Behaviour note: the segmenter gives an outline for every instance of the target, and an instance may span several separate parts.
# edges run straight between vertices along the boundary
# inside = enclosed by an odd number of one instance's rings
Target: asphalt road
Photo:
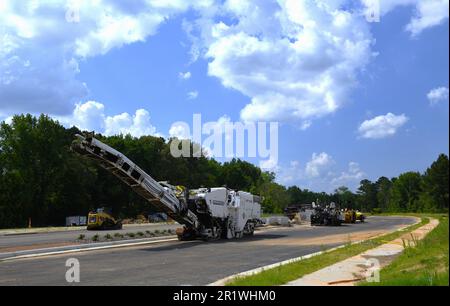
[[[284,260],[312,253],[353,241],[394,230],[402,226],[414,223],[415,219],[404,217],[370,217],[367,223],[361,224],[346,225],[339,227],[316,227],[302,226],[291,228],[281,228],[259,231],[254,236],[238,240],[229,240],[207,243],[201,241],[187,242],[174,242],[145,246],[92,252],[43,258],[22,260],[7,262],[0,262],[0,285],[68,285],[65,279],[67,269],[65,265],[68,258],[75,257],[80,261],[81,285],[205,285],[227,276]]]
[[[91,237],[97,234],[101,236],[108,234],[114,235],[116,233],[124,234],[130,232],[136,233],[140,231],[144,233],[147,229],[151,231],[158,230],[162,230],[175,229],[182,226],[178,224],[168,225],[170,224],[147,224],[149,225],[129,226],[125,225],[122,230],[106,231],[90,231],[84,230],[66,231],[45,233],[27,234],[0,236],[0,253],[4,250],[16,247],[23,248],[34,246],[33,248],[48,245],[56,245],[62,243],[78,243],[77,238],[82,234],[87,237]]]

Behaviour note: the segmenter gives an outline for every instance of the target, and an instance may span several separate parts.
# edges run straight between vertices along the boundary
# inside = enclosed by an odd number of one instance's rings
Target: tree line
[[[70,146],[76,135],[82,132],[75,127],[67,128],[45,115],[37,117],[29,115],[16,115],[10,124],[0,123],[0,228],[25,227],[31,217],[33,226],[63,225],[67,216],[78,215],[86,215],[89,210],[108,205],[120,218],[127,218],[154,212],[147,202],[133,192],[116,178],[93,162],[72,152]],[[344,186],[339,188],[332,194],[323,192],[319,193],[293,186],[287,188],[275,182],[275,174],[263,171],[258,167],[245,161],[235,159],[221,164],[212,158],[174,158],[170,153],[170,144],[173,139],[166,140],[160,137],[146,136],[136,138],[129,135],[106,136],[96,135],[99,139],[126,155],[157,180],[193,188],[215,186],[226,186],[233,189],[247,191],[263,196],[263,211],[269,213],[281,213],[288,204],[319,202],[323,203],[336,202],[342,206],[361,209],[365,211],[448,211],[448,157],[441,154],[425,173],[409,172],[392,179],[383,177],[374,182],[363,180],[358,191],[354,193]]]

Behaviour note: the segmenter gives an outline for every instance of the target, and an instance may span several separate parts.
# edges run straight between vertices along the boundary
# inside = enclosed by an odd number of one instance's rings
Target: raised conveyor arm
[[[72,150],[91,159],[96,161],[104,168],[116,176],[133,189],[133,190],[160,210],[179,223],[195,228],[198,224],[197,216],[188,209],[187,201],[180,200],[171,189],[163,186],[154,179],[123,154],[114,149],[91,136],[76,135],[78,139],[72,145]]]

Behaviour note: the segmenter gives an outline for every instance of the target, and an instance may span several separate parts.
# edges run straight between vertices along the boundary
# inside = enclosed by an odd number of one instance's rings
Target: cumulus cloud
[[[63,124],[69,126],[75,126],[82,130],[93,131],[98,132],[107,136],[122,134],[125,135],[129,134],[135,137],[139,137],[148,135],[161,136],[157,131],[155,127],[151,124],[150,115],[148,111],[143,109],[136,110],[135,114],[124,113],[112,116],[107,116],[105,113],[105,107],[102,103],[94,101],[87,101],[89,102],[77,104],[72,114],[73,115],[56,118]]]
[[[340,8],[344,1],[334,1],[330,3],[292,0],[280,1],[226,1],[222,9],[234,22],[202,22],[203,39],[207,43],[205,56],[210,62],[208,68],[209,75],[219,78],[224,86],[237,90],[250,98],[251,102],[241,112],[241,117],[244,121],[263,120],[296,120],[305,121],[335,112],[346,102],[348,91],[355,85],[357,72],[364,68],[370,59],[372,39],[367,23],[360,14],[353,14]]]
[[[325,171],[329,170],[331,166],[335,163],[332,157],[328,154],[324,152],[323,152],[319,154],[313,153],[311,160],[306,164],[305,172],[306,176],[312,178],[316,178],[322,175]]]
[[[271,1],[265,0],[244,1],[234,0],[219,1],[211,0],[133,0],[124,4],[113,0],[79,1],[72,0],[61,3],[52,0],[30,1],[2,0],[0,14],[0,110],[9,114],[16,112],[41,112],[58,115],[69,115],[77,102],[84,101],[88,93],[88,85],[78,79],[79,62],[84,59],[105,54],[113,49],[137,42],[145,41],[149,36],[156,34],[160,25],[172,17],[192,9],[196,12],[195,20],[182,23],[193,43],[193,57],[203,55],[209,61],[208,74],[220,79],[224,86],[234,89],[249,97],[249,103],[241,112],[242,120],[295,120],[307,127],[313,119],[335,112],[347,101],[349,91],[355,86],[357,73],[362,70],[370,60],[372,40],[368,24],[359,10],[346,9],[348,0],[326,1],[288,0]],[[386,13],[400,5],[416,5],[416,13],[407,29],[413,33],[418,33],[424,29],[439,24],[448,19],[448,1],[440,0],[387,0],[381,2],[382,13]],[[184,80],[190,77],[189,71],[180,75]]]
[[[357,162],[350,162],[345,170],[339,170],[339,165],[330,154],[323,152],[319,154],[314,153],[311,159],[302,166],[302,163],[296,160],[292,161],[286,166],[278,166],[275,170],[278,182],[285,185],[291,185],[296,184],[301,188],[305,188],[317,191],[322,191],[331,192],[341,186],[346,186],[352,190],[356,190],[359,185],[359,183],[366,175]]]
[[[177,122],[173,124],[172,125],[169,130],[169,137],[173,138],[184,139],[191,139],[191,135],[190,128],[188,124],[184,122]]]
[[[364,121],[359,127],[358,131],[363,138],[376,139],[384,138],[395,135],[398,129],[408,122],[407,121],[410,119],[403,114],[398,116],[391,113],[384,115],[378,116],[372,119]]]
[[[430,90],[430,91],[427,95],[430,105],[435,105],[443,101],[448,101],[449,97],[449,91],[448,87],[440,87]]]
[[[428,0],[426,1],[419,1],[416,6],[416,12],[414,16],[406,27],[406,30],[410,32],[413,37],[418,35],[424,30],[431,27],[439,25],[443,23],[448,20],[449,16],[449,0]]]
[[[360,181],[364,178],[366,174],[362,171],[359,164],[355,162],[350,162],[346,171],[341,172],[341,174],[331,180],[331,185],[335,188],[337,188],[341,186],[346,186],[352,189],[354,189],[359,185]]]
[[[138,109],[140,110],[136,110],[135,114],[131,115],[127,113],[122,113],[122,114],[110,117],[106,117],[105,122],[105,135],[128,134],[137,137],[148,135],[157,135],[155,127],[151,124],[150,120],[150,116],[149,112],[143,109]]]
[[[103,104],[95,101],[89,101],[85,103],[78,103],[76,106],[72,116],[64,120],[69,124],[76,126],[82,130],[99,131],[104,131],[105,121],[105,113],[104,115],[105,108]]]
[[[89,1],[55,1],[51,0],[27,1],[2,0],[0,12],[0,110],[9,114],[18,112],[45,113],[57,115],[68,115],[72,112],[74,105],[85,98],[88,93],[87,85],[76,78],[79,72],[78,62],[83,59],[107,53],[112,49],[136,42],[145,41],[147,37],[156,33],[160,24],[171,17],[192,8],[199,10],[210,5],[212,0],[193,1],[177,0],[172,1],[150,0],[137,0],[129,1],[125,4],[118,1],[107,0]]]

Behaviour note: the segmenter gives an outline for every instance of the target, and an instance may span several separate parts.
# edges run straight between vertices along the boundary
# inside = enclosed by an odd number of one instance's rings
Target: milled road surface
[[[76,257],[80,263],[81,285],[205,285],[230,275],[288,259],[316,252],[357,240],[366,239],[384,233],[396,230],[400,227],[414,223],[416,219],[405,217],[369,217],[367,223],[348,225],[337,227],[320,227],[298,226],[291,228],[281,228],[258,231],[255,236],[237,240],[229,240],[207,243],[201,241],[187,242],[174,242],[121,249],[109,250],[7,262],[0,262],[0,285],[68,285],[65,279],[67,269],[65,265],[67,258]]]

